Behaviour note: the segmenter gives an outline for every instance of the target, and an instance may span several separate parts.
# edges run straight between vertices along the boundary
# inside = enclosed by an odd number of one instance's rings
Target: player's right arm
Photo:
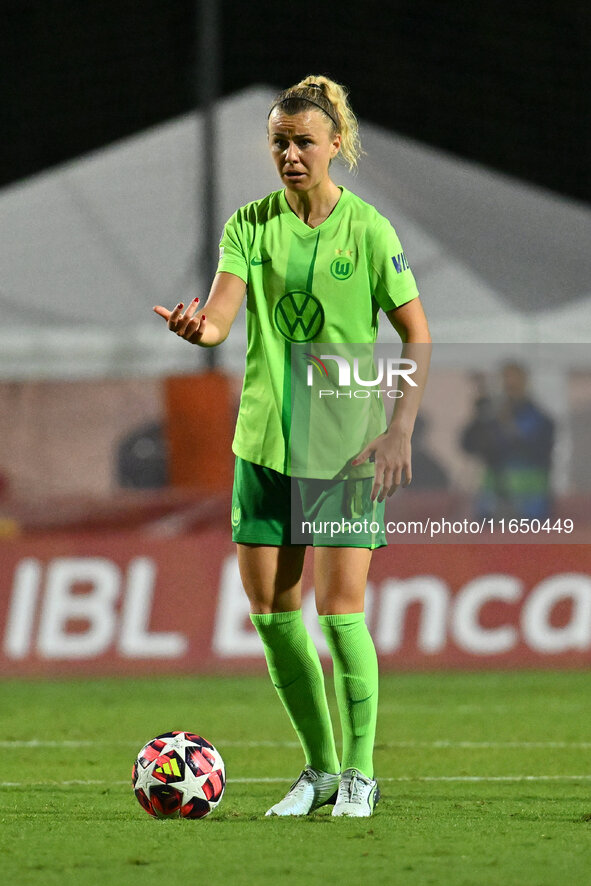
[[[190,343],[206,347],[214,347],[225,340],[236,317],[245,294],[247,284],[238,276],[229,272],[221,271],[215,277],[207,301],[202,310],[198,311],[199,299],[194,299],[186,309],[181,302],[171,311],[159,304],[153,308],[154,312],[165,319],[170,330]]]

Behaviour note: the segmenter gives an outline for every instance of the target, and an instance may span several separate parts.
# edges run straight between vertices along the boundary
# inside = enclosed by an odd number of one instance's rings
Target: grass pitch
[[[384,797],[372,819],[331,819],[329,808],[303,819],[264,818],[264,811],[283,794],[304,763],[286,716],[267,678],[162,678],[0,683],[0,743],[3,761],[0,798],[0,868],[4,882],[17,885],[116,886],[193,882],[206,886],[283,884],[357,886],[428,886],[587,886],[591,881],[591,733],[588,713],[590,676],[582,672],[515,673],[383,675],[375,766]],[[200,732],[217,746],[226,761],[228,784],[219,808],[204,821],[155,821],[142,810],[131,792],[130,771],[136,752],[149,739],[172,728]]]

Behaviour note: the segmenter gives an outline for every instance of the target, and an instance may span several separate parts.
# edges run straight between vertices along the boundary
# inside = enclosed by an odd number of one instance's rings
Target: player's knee
[[[301,607],[301,598],[295,593],[288,593],[278,594],[271,590],[267,594],[260,588],[254,589],[245,589],[249,600],[251,614],[265,614],[296,610]]]
[[[340,594],[326,597],[316,600],[316,607],[318,615],[328,615],[347,614],[364,611],[364,594],[353,593],[351,594]]]
[[[257,614],[269,614],[274,611],[272,605],[260,602],[255,602],[251,601],[250,606],[250,613],[254,615]]]

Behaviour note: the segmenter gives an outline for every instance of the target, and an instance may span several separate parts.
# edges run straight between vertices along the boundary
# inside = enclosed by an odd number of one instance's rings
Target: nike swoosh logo
[[[254,266],[258,266],[271,261],[271,258],[263,259],[252,258],[251,261],[251,265]]]

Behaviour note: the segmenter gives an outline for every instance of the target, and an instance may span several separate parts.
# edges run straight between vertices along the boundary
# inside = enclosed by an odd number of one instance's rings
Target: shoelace
[[[349,802],[355,802],[362,799],[363,788],[366,784],[357,771],[354,771],[350,777],[345,780],[345,789],[347,792]]]

